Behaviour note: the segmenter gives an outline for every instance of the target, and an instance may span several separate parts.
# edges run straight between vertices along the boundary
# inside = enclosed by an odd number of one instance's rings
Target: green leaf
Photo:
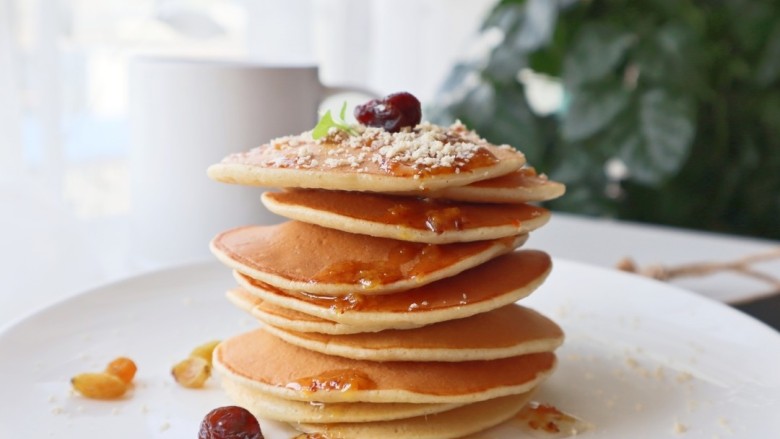
[[[470,127],[479,131],[489,126],[497,109],[495,92],[493,88],[489,83],[482,81],[477,84],[466,93],[462,100],[453,110],[454,114]]]
[[[485,72],[490,78],[498,82],[505,83],[517,81],[518,74],[522,68],[526,67],[527,63],[525,52],[520,51],[513,47],[506,45],[500,45],[491,52]]]
[[[312,131],[312,138],[316,140],[320,139],[326,136],[331,128],[336,128],[350,135],[356,135],[355,130],[346,123],[344,119],[346,114],[347,102],[345,101],[342,106],[340,112],[340,120],[334,120],[330,110],[326,111],[318,122],[314,129]]]
[[[473,85],[472,78],[479,77],[482,66],[475,63],[458,63],[453,68],[443,83],[437,91],[436,100],[438,105],[433,106],[439,109],[444,106],[448,106],[453,102],[461,99]]]
[[[673,96],[668,90],[656,89],[644,93],[640,101],[641,109],[640,113],[641,127],[641,132],[647,143],[651,159],[662,170],[669,174],[678,170],[689,153],[695,131],[694,115],[691,100],[685,96],[677,95]]]
[[[576,36],[581,26],[590,19],[585,15],[589,6],[586,2],[558,2],[559,11],[555,18],[554,29],[551,36],[538,48],[529,55],[528,62],[533,71],[560,78],[562,73],[564,59]]]
[[[505,40],[505,45],[510,45],[519,51],[526,53],[541,48],[550,42],[553,36],[560,6],[558,1],[542,0],[528,0],[525,5],[522,15],[518,18],[519,22],[517,28],[506,33]]]
[[[328,132],[330,128],[336,126],[335,122],[332,117],[330,109],[324,114],[321,118],[318,123],[315,127],[312,132],[312,137],[316,140],[327,136]]]
[[[760,86],[767,87],[780,78],[780,23],[777,23],[774,28],[770,36],[765,43],[765,47],[756,67],[755,75],[756,81]]]
[[[497,110],[492,119],[486,123],[490,133],[488,140],[494,143],[511,145],[525,154],[528,161],[538,167],[544,166],[544,159],[545,147],[538,129],[539,125],[536,117],[526,102],[523,85],[517,84],[510,88],[506,88],[502,93],[495,96]]]
[[[605,85],[579,88],[571,91],[570,98],[570,103],[563,116],[561,127],[561,135],[565,141],[577,141],[586,139],[607,127],[614,118],[627,107],[630,99],[631,93],[623,88],[619,82],[613,82]]]
[[[523,5],[506,5],[497,9],[506,11],[494,22],[494,26],[505,32],[503,42],[494,48],[491,52],[485,72],[490,78],[499,82],[509,83],[515,81],[520,70],[528,65],[528,54],[549,44],[553,36],[560,6],[557,1],[541,0],[529,0]]]
[[[644,93],[640,98],[638,112],[634,121],[637,125],[626,131],[626,135],[618,145],[619,156],[628,166],[630,179],[649,186],[656,186],[671,177],[682,167],[689,155],[693,143],[695,131],[695,120],[690,97],[680,95],[674,96],[668,91],[661,89],[653,89]]]
[[[550,174],[551,178],[567,184],[567,190],[565,196],[549,204],[551,208],[593,215],[611,214],[615,211],[614,201],[604,196],[605,188],[608,182],[604,170],[603,161],[595,157],[586,145],[578,143],[563,144],[560,161]]]
[[[768,36],[773,24],[777,21],[776,6],[767,1],[732,1],[724,2],[725,6],[723,13],[728,17],[728,36],[732,43],[732,49],[736,49],[732,56],[740,52],[753,53],[759,51]],[[736,15],[739,19],[733,19]]]
[[[564,60],[564,82],[568,85],[575,85],[594,82],[616,74],[616,70],[625,57],[629,49],[636,41],[635,36],[630,33],[624,32],[608,23],[595,22],[583,26]]]
[[[522,17],[524,8],[523,2],[513,2],[503,1],[496,5],[492,10],[481,26],[480,30],[483,31],[493,28],[497,28],[503,31],[505,34],[513,31],[518,27]]]
[[[340,112],[340,116],[339,116],[342,121],[345,121],[346,119],[345,115],[346,117],[347,102],[345,101],[342,106]]]

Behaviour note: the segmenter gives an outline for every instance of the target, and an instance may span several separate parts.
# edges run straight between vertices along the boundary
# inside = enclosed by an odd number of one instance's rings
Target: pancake
[[[479,181],[468,185],[427,192],[414,192],[407,195],[420,195],[435,198],[482,203],[520,203],[548,201],[562,196],[565,192],[565,184],[549,180],[544,174],[538,176],[534,168],[526,167],[514,172],[492,179]]]
[[[331,423],[344,422],[368,422],[383,421],[429,415],[459,407],[463,404],[445,403],[422,404],[408,403],[369,403],[359,402],[337,403],[314,403],[284,399],[260,391],[252,387],[230,380],[222,380],[222,386],[228,396],[237,404],[247,409],[257,417],[285,422]]]
[[[383,330],[383,326],[371,327],[357,327],[336,322],[279,306],[265,301],[241,288],[235,288],[226,293],[227,298],[235,305],[248,312],[254,317],[264,323],[285,329],[302,332],[315,332],[323,334],[351,334],[363,332],[375,332]]]
[[[445,439],[462,437],[488,429],[512,418],[529,402],[533,392],[523,394],[512,395],[467,405],[437,414],[393,421],[358,423],[324,424],[311,424],[303,423],[294,427],[305,433],[321,433],[332,439],[352,438],[391,439],[403,438],[426,439]]]
[[[262,195],[262,201],[271,212],[293,219],[347,232],[407,241],[437,244],[486,240],[525,234],[545,224],[549,219],[549,213],[546,209],[526,204],[489,204],[459,203],[437,200],[355,192],[312,190],[293,190],[282,192],[267,192]]]
[[[487,361],[447,362],[377,362],[348,359],[314,352],[286,343],[261,328],[228,339],[219,344],[213,355],[213,364],[223,378],[284,399],[324,402],[429,403],[467,403],[527,392],[536,386],[552,372],[556,362],[554,354],[550,352],[538,353]]]
[[[211,242],[212,252],[226,265],[246,275],[281,289],[303,291],[315,294],[334,296],[358,291],[366,295],[384,294],[420,286],[456,274],[513,250],[528,239],[525,235],[485,241],[438,245],[403,242],[395,240],[348,233],[296,221],[290,221],[279,225],[239,227],[219,234]]]
[[[388,330],[379,332],[344,335],[333,335],[293,331],[266,325],[266,331],[290,343],[312,351],[354,359],[377,361],[464,361],[489,360],[542,352],[551,352],[563,343],[563,331],[554,323],[534,310],[513,304],[495,310],[466,318],[448,321],[407,330]]]
[[[394,133],[371,127],[360,127],[361,132],[353,137],[339,131],[321,140],[313,140],[309,131],[300,135],[280,138],[246,152],[229,155],[220,162],[207,168],[209,177],[221,182],[255,186],[309,188],[378,192],[390,192],[420,190],[434,190],[463,185],[513,172],[526,163],[523,154],[507,146],[498,147],[490,144],[459,123],[446,128],[423,122],[413,129]]]
[[[375,296],[353,294],[343,297],[315,296],[278,289],[239,273],[233,272],[239,284],[249,292],[263,300],[278,306],[347,325],[358,327],[393,329],[406,329],[443,321],[462,318],[489,311],[512,303],[531,294],[545,279],[552,267],[552,261],[546,253],[534,250],[525,250],[511,253],[497,258],[457,275],[414,289],[387,295]]]

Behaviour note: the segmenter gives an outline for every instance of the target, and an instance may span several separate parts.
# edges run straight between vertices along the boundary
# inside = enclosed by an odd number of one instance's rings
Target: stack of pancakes
[[[330,438],[450,438],[471,434],[507,420],[521,410],[539,384],[551,374],[556,361],[553,351],[563,342],[563,333],[553,321],[514,302],[532,293],[551,271],[551,259],[543,251],[515,250],[525,242],[529,232],[545,224],[550,212],[526,203],[556,198],[565,188],[525,166],[524,155],[508,146],[493,146],[458,123],[446,128],[424,123],[396,134],[362,126],[354,136],[333,129],[325,139],[313,140],[310,133],[281,138],[247,152],[231,155],[209,169],[209,176],[217,181],[285,189],[263,194],[262,201],[269,210],[292,220],[275,226],[245,226],[216,235],[210,246],[220,261],[232,268],[239,287],[228,292],[228,299],[266,324],[258,329],[223,341],[214,352],[214,364],[231,399],[260,417],[288,422],[299,431],[324,434]]]

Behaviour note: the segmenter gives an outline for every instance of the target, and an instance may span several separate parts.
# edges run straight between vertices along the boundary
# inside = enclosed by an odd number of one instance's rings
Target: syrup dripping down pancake
[[[368,295],[385,294],[421,286],[456,274],[513,250],[526,241],[527,235],[485,241],[437,245],[405,242],[349,233],[295,221],[272,226],[248,226],[229,230],[218,235],[211,242],[212,252],[226,265],[248,276],[281,289],[303,291],[314,294],[334,296],[352,292]]]
[[[226,296],[231,303],[249,313],[263,323],[285,329],[302,332],[313,332],[336,335],[345,334],[352,334],[364,332],[376,332],[384,330],[383,326],[371,327],[360,327],[348,325],[325,319],[291,309],[285,308],[263,300],[241,288],[235,288],[227,291]]]
[[[237,282],[248,292],[271,304],[328,320],[372,331],[379,329],[408,329],[428,324],[467,317],[502,307],[529,295],[542,283],[552,268],[552,261],[546,253],[534,250],[525,250],[511,253],[494,259],[486,263],[448,278],[410,290],[380,296],[355,294],[339,297],[314,296],[309,294],[278,289],[234,271]]]
[[[549,213],[546,209],[526,204],[488,204],[458,203],[427,199],[355,192],[312,190],[292,190],[283,192],[265,192],[262,197],[263,204],[272,212],[289,218],[347,232],[414,242],[438,244],[487,240],[525,234],[542,226],[549,220]]]

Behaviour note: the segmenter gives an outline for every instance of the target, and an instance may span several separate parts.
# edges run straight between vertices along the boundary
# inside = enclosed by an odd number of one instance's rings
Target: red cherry
[[[392,132],[398,132],[404,127],[413,127],[420,123],[422,114],[420,101],[411,94],[406,92],[401,92],[389,95],[383,99],[375,99],[367,102],[355,108],[354,115],[361,124],[374,127],[383,128],[387,131]]]
[[[257,419],[248,411],[242,407],[234,406],[227,406],[214,409],[205,416],[201,424],[198,439],[264,439]]]

